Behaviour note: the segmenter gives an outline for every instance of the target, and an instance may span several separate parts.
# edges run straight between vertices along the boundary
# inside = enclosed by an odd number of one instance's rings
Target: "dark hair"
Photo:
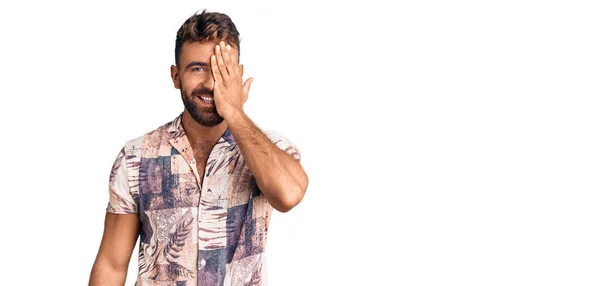
[[[179,57],[181,53],[181,48],[185,42],[196,42],[223,41],[233,47],[231,48],[237,48],[239,58],[240,46],[239,33],[236,28],[230,17],[224,14],[216,12],[207,12],[204,10],[199,14],[197,12],[185,21],[179,29],[177,33],[175,49],[175,61],[177,66],[179,67]]]

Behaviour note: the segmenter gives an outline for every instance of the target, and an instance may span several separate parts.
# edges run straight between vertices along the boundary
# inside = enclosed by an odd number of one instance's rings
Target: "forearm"
[[[229,116],[227,120],[229,128],[235,139],[247,165],[256,180],[258,186],[269,202],[275,209],[284,212],[294,207],[302,198],[306,189],[307,181],[306,175],[303,170],[300,164],[284,151],[275,146],[251,120],[242,110]]]
[[[92,269],[91,275],[90,277],[89,286],[103,286],[124,285],[126,280],[127,271],[127,267],[113,267],[106,263],[102,261],[96,261]]]

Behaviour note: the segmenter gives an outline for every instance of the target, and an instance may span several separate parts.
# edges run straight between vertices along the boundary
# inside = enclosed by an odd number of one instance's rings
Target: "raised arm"
[[[247,99],[252,77],[242,84],[243,67],[238,65],[238,60],[236,51],[231,52],[231,47],[223,42],[215,46],[215,54],[211,58],[211,65],[214,82],[214,100],[218,112],[226,121],[252,174],[255,178],[258,186],[270,204],[280,212],[287,212],[295,206],[302,200],[308,185],[308,177],[301,165],[290,155],[273,144],[243,111],[243,106]]]
[[[98,253],[92,269],[89,284],[90,286],[119,285],[124,285],[129,264],[132,253],[139,234],[140,226],[140,222],[138,214],[116,214],[107,212],[105,219],[104,233]]]

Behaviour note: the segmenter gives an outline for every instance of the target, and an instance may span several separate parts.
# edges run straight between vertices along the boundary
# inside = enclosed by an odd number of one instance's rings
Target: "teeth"
[[[213,99],[209,97],[201,97],[202,100],[209,101],[213,101]]]

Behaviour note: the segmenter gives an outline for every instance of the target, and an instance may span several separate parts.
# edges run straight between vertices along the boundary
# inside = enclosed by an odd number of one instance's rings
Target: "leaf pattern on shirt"
[[[216,156],[211,158],[207,163],[207,172],[206,176],[210,176],[218,172],[223,168],[227,168],[229,173],[233,172],[239,160],[241,152],[236,144],[230,145],[225,145],[229,143],[223,142],[218,142],[214,148],[218,150],[223,156]]]
[[[195,278],[194,273],[186,268],[177,263],[173,262],[170,262],[167,268],[167,272],[169,273],[171,277],[176,277]]]
[[[119,168],[121,167],[123,158],[125,157],[125,147],[123,147],[120,151],[111,169],[109,183],[110,187],[111,186],[114,184],[117,174]]]
[[[174,232],[169,234],[169,238],[166,244],[159,246],[158,237],[155,235],[150,245],[145,245],[146,249],[140,252],[140,275],[147,274],[150,279],[155,280],[173,280],[179,277],[194,278],[194,272],[179,264],[177,261],[189,235],[193,228],[193,217],[189,209],[180,219]],[[150,263],[146,263],[145,253],[150,253]]]
[[[111,212],[117,212],[117,210],[112,206],[117,205],[119,206],[119,211],[122,212],[131,214],[136,213],[137,213],[137,206],[133,203],[127,201],[120,196],[116,194],[111,193],[110,198],[110,203],[108,207],[108,211]]]
[[[182,249],[185,244],[185,240],[192,229],[193,218],[189,215],[190,216],[184,216],[184,220],[179,224],[174,232],[170,236],[169,242],[164,246],[163,251],[163,255],[167,261],[172,262],[172,260],[177,258],[180,256],[179,253]],[[190,214],[189,209],[186,214]]]
[[[138,285],[189,285],[206,284],[205,276],[219,285],[220,281],[228,281],[233,285],[261,285],[266,266],[261,265],[270,217],[273,209],[261,194],[230,130],[226,130],[213,149],[208,159],[203,186],[193,169],[191,147],[181,124],[182,113],[175,120],[154,130],[127,142],[116,158],[111,174],[110,198],[108,211],[119,214],[135,211],[139,213],[141,225],[140,234]],[[263,131],[273,144],[300,162],[300,154],[294,144],[278,133]],[[229,231],[238,228],[246,231]]]

